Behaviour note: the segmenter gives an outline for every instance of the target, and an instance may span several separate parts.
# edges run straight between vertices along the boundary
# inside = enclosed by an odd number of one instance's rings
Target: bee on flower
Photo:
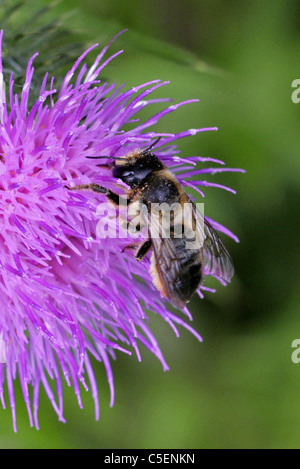
[[[130,231],[123,237],[97,237],[98,206],[117,195],[125,198],[136,189],[120,169],[123,156],[147,152],[156,157],[164,172],[182,195],[190,186],[203,195],[201,187],[211,185],[235,192],[227,187],[201,180],[201,175],[225,171],[241,171],[224,167],[221,160],[197,157],[180,158],[174,141],[216,128],[191,129],[175,134],[153,132],[150,128],[165,115],[197,100],[191,100],[168,106],[142,123],[138,119],[138,112],[154,103],[164,103],[169,100],[152,98],[152,94],[167,83],[155,80],[127,89],[101,81],[102,70],[123,51],[104,59],[110,44],[101,51],[89,69],[84,61],[89,52],[97,48],[97,43],[83,53],[66,75],[59,89],[55,89],[55,80],[46,74],[41,83],[38,100],[29,106],[35,54],[29,61],[24,74],[24,84],[19,97],[15,91],[13,74],[5,76],[0,58],[0,362],[0,401],[5,409],[4,389],[7,389],[15,431],[16,422],[14,383],[19,378],[31,426],[38,428],[39,389],[42,385],[59,419],[64,422],[63,403],[63,380],[73,387],[81,408],[81,389],[90,390],[95,403],[95,417],[99,417],[98,389],[90,357],[104,364],[111,393],[111,406],[114,402],[113,376],[110,362],[118,353],[135,354],[141,361],[141,347],[147,347],[161,362],[165,371],[168,367],[150,327],[151,312],[161,316],[179,336],[178,326],[186,328],[200,340],[200,336],[187,322],[192,318],[186,306],[187,297],[182,299],[179,294],[173,302],[183,310],[177,314],[170,311],[170,303],[176,297],[166,275],[160,273],[158,257],[152,260],[154,244],[144,246],[139,263],[128,247],[131,239]],[[216,231],[238,240],[228,229],[208,218],[203,217],[209,243],[203,244],[199,280],[192,289],[201,295],[206,288],[201,278],[212,274],[224,283],[232,278],[231,261]],[[196,162],[215,164],[219,167],[196,169]],[[130,130],[124,130],[133,119],[137,124]],[[159,137],[159,148],[150,147]],[[52,389],[51,382],[56,382],[56,395]],[[153,265],[159,266],[155,278]],[[197,174],[200,180],[189,180]],[[0,32],[0,51],[3,36]],[[216,260],[220,253],[222,261]]]

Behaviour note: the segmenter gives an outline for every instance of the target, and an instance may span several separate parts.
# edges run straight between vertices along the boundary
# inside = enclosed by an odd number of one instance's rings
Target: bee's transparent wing
[[[193,204],[195,216],[197,221],[198,231],[203,238],[202,242],[204,269],[205,275],[210,275],[218,277],[226,282],[230,282],[234,274],[234,267],[230,255],[217,232],[215,230],[205,218],[197,209],[195,205]]]
[[[181,300],[175,292],[174,287],[176,280],[180,275],[181,269],[181,265],[176,253],[175,246],[171,238],[164,238],[160,236],[151,237],[153,251],[151,259],[151,266],[150,271],[154,285],[164,297],[168,298],[173,304],[179,308],[183,308],[185,306],[185,302]],[[152,223],[153,225],[153,218]]]
[[[195,216],[192,208],[190,212],[191,216],[187,215],[185,220],[182,210],[185,204],[178,204],[177,209],[175,209],[170,227],[170,233],[167,229],[167,225],[162,225],[160,217],[157,212],[155,217],[151,217],[151,238],[153,250],[153,255],[151,259],[151,273],[154,284],[164,297],[169,298],[172,303],[179,308],[183,308],[198,287],[202,279],[202,251],[201,246],[198,242],[198,236]]]

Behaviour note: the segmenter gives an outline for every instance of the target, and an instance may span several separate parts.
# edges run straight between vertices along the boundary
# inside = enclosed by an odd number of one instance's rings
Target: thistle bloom
[[[174,172],[182,184],[200,191],[200,186],[215,185],[201,180],[188,181],[191,176],[217,172],[222,168],[193,169],[197,161],[209,161],[222,166],[221,161],[197,157],[181,159],[173,142],[178,139],[215,128],[190,129],[177,134],[154,133],[149,130],[160,118],[192,100],[167,107],[144,122],[140,122],[136,116],[138,112],[153,103],[169,101],[162,99],[149,99],[149,95],[166,83],[155,80],[127,90],[98,80],[104,67],[122,51],[103,61],[108,46],[102,50],[90,68],[82,62],[95,45],[81,56],[66,75],[59,90],[54,89],[54,80],[46,75],[41,85],[38,99],[30,109],[28,105],[29,94],[34,71],[33,64],[35,55],[29,60],[20,97],[15,94],[13,75],[4,83],[2,60],[0,60],[0,286],[0,400],[5,409],[4,391],[6,386],[15,430],[16,425],[14,381],[19,378],[31,425],[38,427],[39,388],[43,386],[60,420],[64,422],[63,409],[63,380],[73,387],[81,408],[81,389],[90,389],[95,403],[95,415],[99,418],[99,410],[97,386],[90,360],[91,355],[105,366],[111,393],[111,406],[114,401],[113,377],[110,362],[117,353],[136,354],[141,361],[140,345],[147,347],[161,362],[165,371],[168,367],[149,326],[151,313],[159,314],[179,336],[177,326],[185,327],[202,340],[183,318],[169,311],[167,303],[152,284],[149,272],[149,261],[138,263],[129,252],[121,253],[125,239],[99,239],[96,234],[97,224],[97,204],[106,197],[92,193],[67,191],[65,185],[96,183],[113,188],[115,182],[107,169],[98,167],[100,161],[87,159],[86,156],[111,155],[120,156],[138,147],[144,148],[160,135],[163,149],[156,153]],[[230,231],[210,220],[215,228],[236,239]],[[186,308],[182,314],[191,319],[190,314]],[[124,130],[124,125],[131,123],[130,130]],[[51,389],[54,381],[56,392]],[[3,32],[0,35],[0,51]]]

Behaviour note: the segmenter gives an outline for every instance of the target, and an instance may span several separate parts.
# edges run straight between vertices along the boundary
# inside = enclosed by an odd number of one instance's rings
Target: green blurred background
[[[205,339],[202,345],[184,329],[179,340],[161,319],[154,317],[152,326],[170,368],[169,372],[163,372],[157,360],[144,349],[142,363],[120,353],[113,367],[115,377],[116,401],[114,408],[109,408],[109,391],[102,365],[94,364],[100,390],[101,420],[95,423],[91,394],[83,394],[84,410],[79,409],[72,389],[65,388],[65,416],[68,424],[59,423],[44,392],[40,396],[40,432],[29,428],[25,406],[18,389],[18,433],[13,435],[10,410],[0,411],[0,448],[300,448],[300,366],[291,361],[292,341],[300,336],[299,255],[299,106],[291,101],[291,82],[300,76],[300,2],[296,0],[185,0],[124,1],[120,0],[65,0],[53,8],[52,17],[62,18],[79,39],[89,44],[98,41],[104,46],[112,36],[124,28],[130,29],[113,44],[111,51],[126,50],[104,71],[107,79],[128,87],[153,79],[170,80],[170,84],[157,92],[156,97],[170,97],[176,102],[199,97],[200,103],[188,105],[162,120],[154,129],[161,132],[176,132],[194,127],[219,126],[219,132],[202,134],[180,141],[178,145],[184,156],[199,155],[223,159],[229,166],[245,168],[248,174],[215,175],[213,181],[230,185],[238,191],[237,196],[212,188],[206,190],[205,213],[229,227],[240,237],[240,245],[228,240],[227,244],[234,260],[237,275],[227,289],[220,286],[216,294],[207,294],[204,300],[193,299],[191,306],[195,326]],[[24,10],[29,16],[35,2],[26,3]],[[16,16],[16,24],[23,25]]]

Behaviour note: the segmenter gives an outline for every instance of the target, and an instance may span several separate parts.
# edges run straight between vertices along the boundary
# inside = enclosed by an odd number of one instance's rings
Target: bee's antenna
[[[157,144],[161,138],[162,137],[158,137],[147,149],[143,150],[142,154],[143,153],[146,153],[147,152]]]
[[[115,159],[113,160],[127,159],[125,158],[119,157],[107,156],[86,156],[86,158],[91,159]],[[162,137],[158,137],[149,147],[142,151],[142,153],[146,153],[147,152],[157,144],[161,138]]]
[[[108,156],[86,156],[86,158],[93,159],[118,159],[118,157]]]

